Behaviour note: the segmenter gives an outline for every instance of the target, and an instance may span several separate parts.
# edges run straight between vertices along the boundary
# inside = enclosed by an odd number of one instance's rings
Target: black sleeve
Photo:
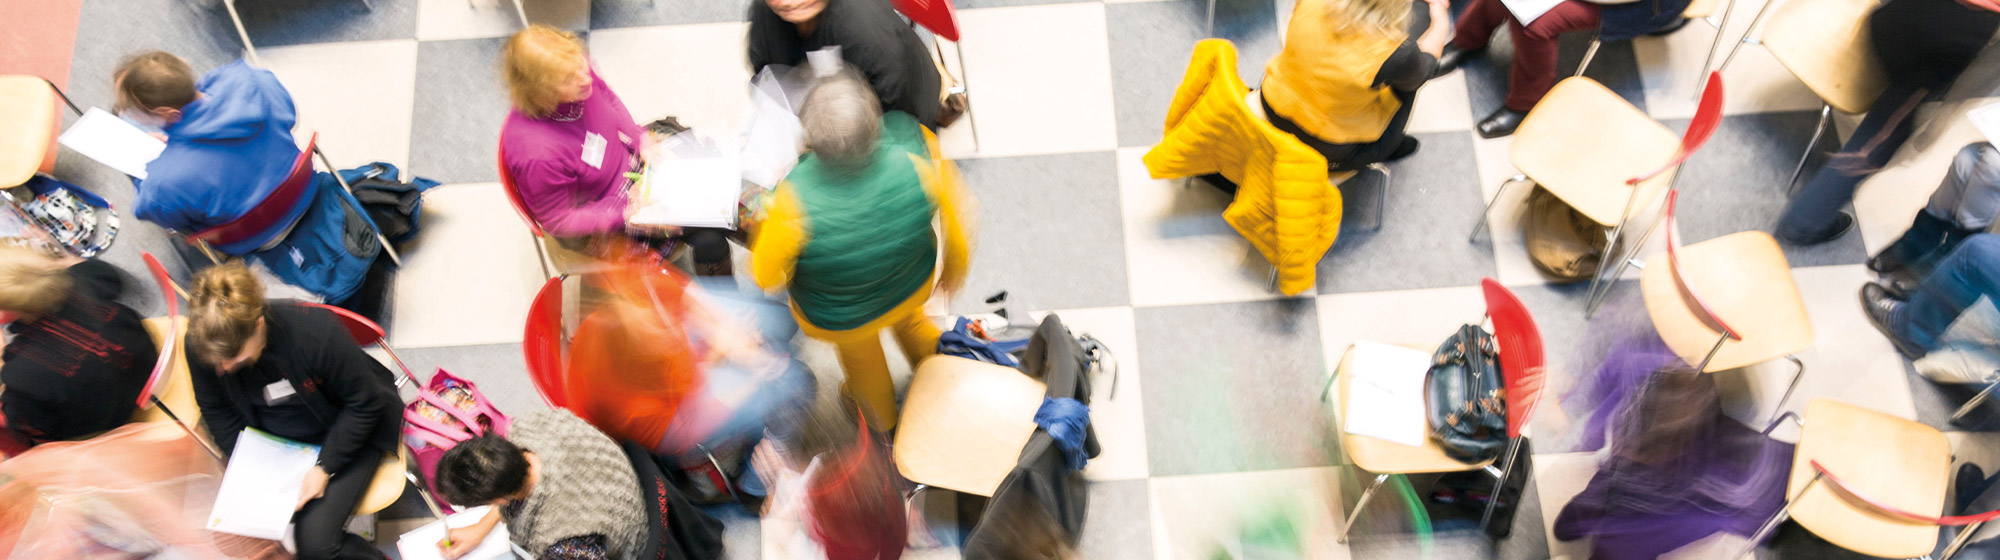
[[[882,107],[886,109],[914,108],[908,89],[918,81],[913,72],[936,72],[929,63],[919,68],[911,68],[907,61],[915,59],[906,52],[911,38],[904,35],[913,33],[886,3],[873,2],[856,3],[848,8],[858,11],[853,15],[859,25],[852,29],[831,29],[841,34],[837,40],[843,59],[861,71],[868,80]],[[928,117],[914,111],[912,115],[922,120]],[[882,3],[879,7],[864,4]],[[938,91],[932,91],[929,95],[936,96]],[[929,60],[928,53],[923,58]]]
[[[0,391],[0,412],[5,418],[5,429],[19,436],[22,441],[38,441],[46,439],[48,433],[62,433],[61,415],[59,410],[21,390]]]
[[[1411,40],[1406,40],[1383,62],[1373,85],[1379,87],[1385,85],[1400,92],[1413,92],[1422,86],[1434,73],[1438,64],[1437,59],[1430,54],[1419,51]]]
[[[69,272],[74,290],[105,302],[116,302],[125,288],[125,277],[118,269],[111,265],[95,259],[87,259],[70,267]]]
[[[791,25],[779,18],[764,1],[751,1],[748,19],[750,23],[747,36],[748,58],[751,72],[753,76],[766,66],[774,64],[790,64],[790,57],[782,53],[788,43],[778,34],[786,32],[796,34]]]
[[[226,455],[232,454],[238,435],[246,426],[246,422],[232,403],[217,373],[213,367],[198,359],[193,359],[191,351],[188,371],[198,407],[201,411],[203,424],[207,427],[212,439],[220,451]]]
[[[326,398],[338,408],[320,452],[320,462],[324,470],[330,474],[341,472],[357,453],[362,452],[381,424],[392,420],[400,405],[389,371],[357,346],[343,329],[335,327],[314,330],[322,335],[316,346],[318,355],[310,359],[311,374],[320,377],[325,381]],[[313,313],[314,318],[330,323],[334,320],[323,312]]]

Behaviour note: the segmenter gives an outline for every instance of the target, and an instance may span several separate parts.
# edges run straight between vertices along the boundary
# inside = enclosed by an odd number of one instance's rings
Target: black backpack
[[[404,243],[416,235],[420,227],[423,191],[437,185],[435,181],[418,177],[409,182],[401,182],[394,167],[386,164],[376,163],[363,179],[351,183],[352,194],[387,239],[396,244]]]
[[[1506,439],[1507,418],[1503,380],[1493,337],[1478,325],[1464,325],[1437,349],[1428,373],[1428,411],[1432,435],[1449,457],[1467,463],[1476,463],[1498,458]]]

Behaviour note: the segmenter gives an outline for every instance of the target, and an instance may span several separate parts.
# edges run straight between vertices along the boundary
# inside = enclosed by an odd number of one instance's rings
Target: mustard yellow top
[[[1359,143],[1377,141],[1401,106],[1389,87],[1374,87],[1380,68],[1401,43],[1403,37],[1377,35],[1360,29],[1334,30],[1335,17],[1324,0],[1299,0],[1291,17],[1282,51],[1268,62],[1261,87],[1263,99],[1276,111],[1314,137],[1330,143]]]

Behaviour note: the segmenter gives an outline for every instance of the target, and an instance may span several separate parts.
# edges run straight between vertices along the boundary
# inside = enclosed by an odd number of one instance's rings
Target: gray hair
[[[806,97],[801,116],[807,147],[821,159],[836,166],[853,166],[865,163],[874,150],[881,134],[881,111],[878,100],[868,84],[850,70],[823,78]]]

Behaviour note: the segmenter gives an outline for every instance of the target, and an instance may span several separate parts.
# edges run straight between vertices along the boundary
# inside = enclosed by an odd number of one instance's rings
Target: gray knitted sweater
[[[512,542],[537,555],[559,540],[596,534],[603,536],[613,558],[632,560],[648,534],[645,506],[634,470],[625,455],[614,441],[569,411],[557,409],[514,418],[507,439],[536,455],[541,463],[541,479],[527,499],[506,511],[505,520]]]

